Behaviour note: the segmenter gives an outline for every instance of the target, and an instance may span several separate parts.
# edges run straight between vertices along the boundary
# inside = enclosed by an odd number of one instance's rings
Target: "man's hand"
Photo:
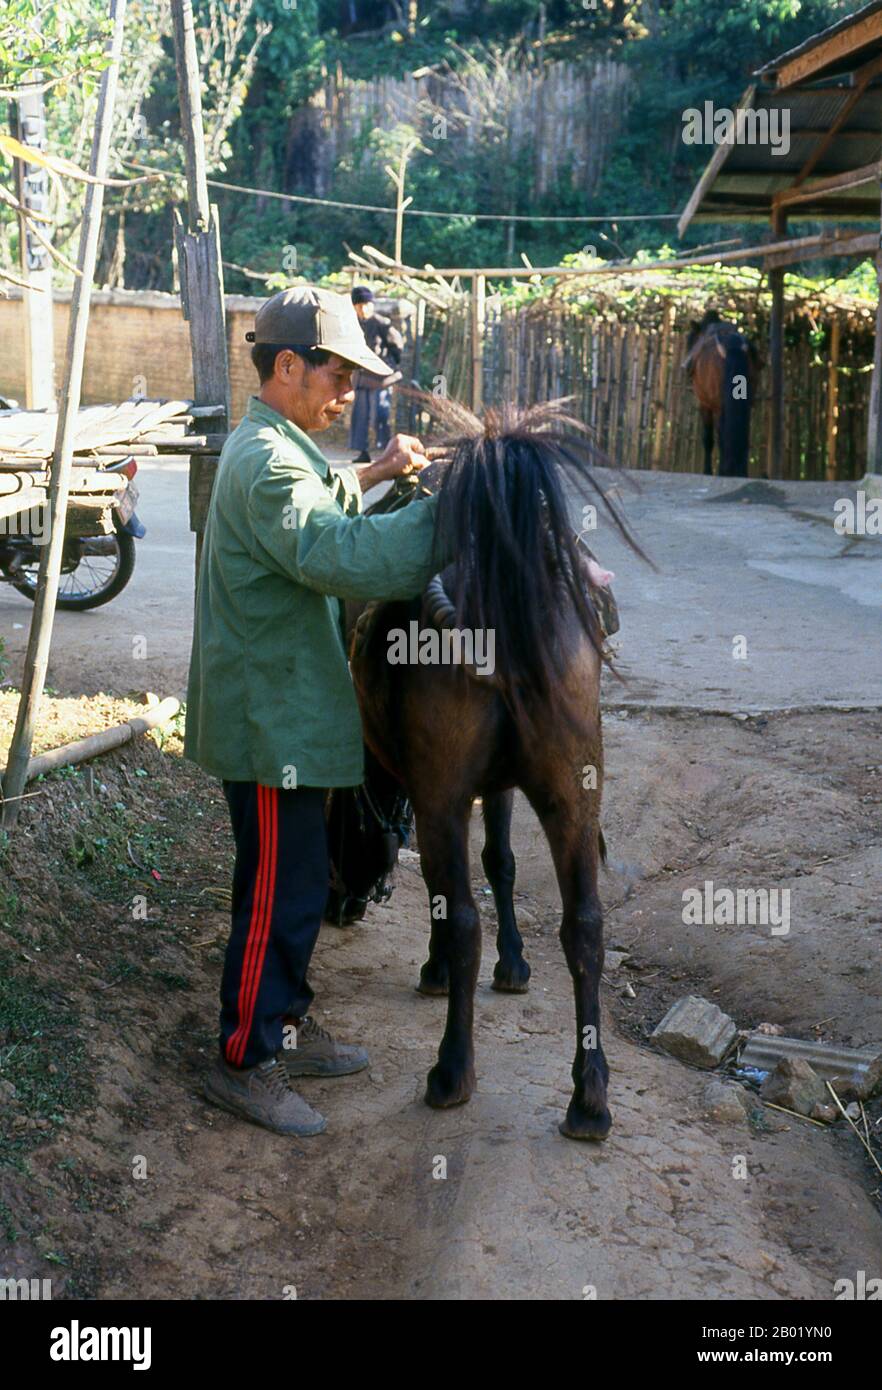
[[[372,463],[356,469],[360,485],[363,491],[383,481],[417,472],[423,468],[427,462],[424,446],[417,437],[403,434],[396,434],[379,457]]]

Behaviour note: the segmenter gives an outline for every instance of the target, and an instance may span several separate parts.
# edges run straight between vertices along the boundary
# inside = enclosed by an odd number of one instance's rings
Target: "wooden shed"
[[[769,346],[771,380],[770,459],[773,476],[780,476],[783,420],[783,282],[785,265],[820,258],[873,255],[882,281],[879,226],[882,202],[882,0],[872,0],[860,10],[764,65],[739,101],[732,141],[718,144],[678,223],[680,235],[694,222],[768,222],[775,248],[763,257],[773,296]],[[873,383],[868,422],[867,472],[882,473],[882,437],[879,426],[882,373],[882,313],[877,311]],[[829,233],[811,245],[787,245],[789,223],[799,220],[832,224]],[[857,231],[855,223],[873,224],[873,231]],[[768,136],[773,129],[779,137],[775,143]]]

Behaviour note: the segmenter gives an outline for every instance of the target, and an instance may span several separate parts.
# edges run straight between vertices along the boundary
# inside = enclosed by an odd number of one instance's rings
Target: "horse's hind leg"
[[[703,425],[704,473],[708,475],[713,475],[713,456],[715,432],[714,427],[714,419],[712,411],[702,408],[701,412]]]
[[[483,797],[485,840],[481,858],[483,866],[493,893],[498,922],[496,943],[498,955],[493,977],[493,989],[503,992],[522,993],[527,991],[531,971],[523,955],[523,941],[516,923],[513,900],[516,866],[510,843],[510,834],[514,795],[513,790]]]
[[[602,911],[597,889],[599,834],[595,818],[584,816],[576,806],[556,802],[550,809],[535,805],[552,850],[563,906],[561,940],[574,987],[576,1014],[576,1051],[572,1071],[575,1090],[559,1132],[570,1138],[590,1140],[605,1139],[612,1124],[607,1104],[608,1065],[601,1045],[599,987],[604,958],[602,931]]]
[[[445,963],[449,977],[447,1022],[436,1065],[429,1072],[425,1100],[436,1109],[467,1102],[475,1086],[473,1035],[474,996],[480,960],[480,929],[478,913],[470,890],[468,860],[468,826],[470,810],[468,803],[457,812],[426,816],[416,811],[417,829],[423,875],[428,889],[432,919],[432,937],[436,950],[436,964]],[[432,962],[432,947],[429,962],[423,968],[423,976]]]

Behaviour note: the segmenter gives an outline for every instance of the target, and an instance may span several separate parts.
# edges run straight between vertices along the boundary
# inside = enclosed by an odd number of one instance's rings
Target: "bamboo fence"
[[[485,304],[483,358],[485,403],[528,402],[574,395],[576,413],[595,430],[598,445],[626,467],[702,471],[701,419],[682,365],[690,319],[698,316],[707,296],[705,289],[688,297],[650,295],[646,306],[627,299],[627,286],[587,305],[548,295],[520,307],[489,295]],[[789,306],[785,336],[785,477],[842,480],[862,477],[865,471],[867,414],[872,362],[872,309],[861,313],[817,298]],[[136,393],[168,398],[188,391],[191,375],[185,325],[176,296],[118,291],[95,293],[83,396],[86,403],[125,399]],[[433,281],[430,303],[405,286],[379,308],[395,316],[406,339],[404,378],[468,403],[472,380],[472,323],[468,293],[451,290],[444,301]],[[244,336],[262,299],[227,296],[227,318],[234,421],[240,418],[256,380]],[[15,290],[0,302],[0,395],[22,396],[21,305]],[[744,328],[763,350],[768,336],[767,312],[754,287],[718,293],[717,308]],[[752,473],[765,472],[769,374],[763,370],[757,384],[752,425]],[[396,393],[396,428],[423,431],[430,425],[403,394]],[[69,293],[55,291],[56,336],[63,341]],[[345,446],[345,430],[337,428],[326,442]]]
[[[572,396],[574,413],[590,427],[598,444],[617,464],[634,469],[703,471],[702,422],[683,362],[694,307],[666,300],[637,320],[599,315],[561,301],[520,306],[487,300],[483,347],[483,389],[485,405],[520,404]],[[871,319],[829,307],[813,314],[796,305],[788,315],[785,328],[785,416],[783,477],[797,479],[842,480],[862,477],[866,466],[866,438],[873,346]],[[420,349],[420,384],[428,391],[441,389],[456,399],[469,401],[472,339],[468,297],[463,294],[442,313],[426,313],[426,337]],[[758,477],[767,471],[769,372],[763,368],[756,382],[751,427],[750,474]],[[763,357],[768,328],[767,315],[754,301],[746,310],[724,309],[757,343]],[[428,427],[428,418],[417,420],[412,405],[399,401],[398,427]]]
[[[392,131],[404,123],[420,132],[427,147],[439,150],[438,117],[444,121],[442,140],[449,140],[459,149],[504,131],[506,147],[524,153],[523,179],[533,197],[546,193],[565,174],[572,187],[589,193],[595,190],[614,143],[625,122],[630,95],[630,74],[627,66],[608,57],[591,63],[550,62],[525,64],[513,54],[494,58],[488,54],[483,62],[473,60],[457,70],[444,67],[396,77],[382,75],[367,81],[352,79],[336,68],[328,73],[319,89],[292,116],[289,128],[287,169],[290,189],[324,196],[332,186],[335,171],[344,158],[356,167],[374,157],[364,143],[365,131]]]

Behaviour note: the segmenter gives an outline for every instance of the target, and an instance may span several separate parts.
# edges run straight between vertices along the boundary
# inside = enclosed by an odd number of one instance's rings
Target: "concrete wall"
[[[191,398],[193,389],[188,327],[176,295],[152,291],[95,291],[92,296],[82,395],[83,405],[119,401],[140,393],[152,398]],[[233,426],[243,417],[248,398],[258,386],[245,337],[264,298],[228,295],[226,299],[228,350]],[[25,405],[24,324],[20,290],[10,288],[7,298],[0,297],[0,397],[10,397]],[[56,391],[61,386],[69,314],[70,292],[57,290],[54,297]],[[343,421],[322,434],[323,445],[345,449],[348,441],[348,412]],[[377,297],[383,312],[412,317],[412,306],[405,301],[384,301]],[[408,420],[399,418],[398,428],[408,428]]]
[[[126,399],[134,394],[165,398],[190,397],[193,392],[188,330],[177,296],[157,292],[93,291],[83,387],[83,403],[88,404]],[[240,418],[257,381],[243,334],[253,326],[253,318],[263,299],[240,296],[227,296],[227,334],[234,422]],[[13,397],[24,405],[25,385],[21,291],[10,290],[7,298],[0,298],[0,395]],[[56,389],[60,385],[68,326],[70,291],[56,291],[54,298]]]

